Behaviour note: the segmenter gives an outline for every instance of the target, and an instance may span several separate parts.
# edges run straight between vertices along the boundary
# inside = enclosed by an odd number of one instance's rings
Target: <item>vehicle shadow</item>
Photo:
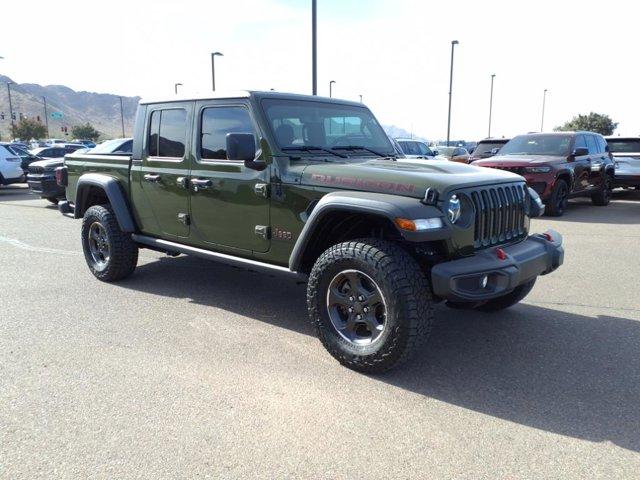
[[[11,185],[5,186],[0,186],[0,202],[17,201],[31,200],[40,198],[31,194],[29,189],[26,184],[15,184]]]
[[[550,220],[562,222],[596,223],[633,225],[640,224],[640,191],[615,191],[612,200],[609,205],[602,207],[593,205],[590,199],[582,198],[570,199],[568,207],[562,217],[542,217]]]
[[[454,310],[441,306],[435,307],[438,320],[427,346],[410,362],[400,368],[371,379],[481,413],[542,430],[595,442],[610,441],[629,450],[640,452],[640,321],[612,316],[590,317],[527,304],[521,304],[498,314],[487,314]],[[305,286],[288,277],[267,275],[186,257],[164,259],[142,265],[130,279],[119,283],[122,287],[159,295],[185,299],[203,305],[213,306],[308,335],[315,334],[306,317]]]

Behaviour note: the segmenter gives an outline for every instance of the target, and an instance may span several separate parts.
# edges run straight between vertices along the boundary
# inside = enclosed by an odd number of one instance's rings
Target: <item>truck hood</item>
[[[566,160],[567,157],[546,155],[498,155],[482,160],[477,160],[473,162],[473,165],[478,166],[490,166],[494,167],[505,166],[527,166],[543,164],[558,163]]]
[[[505,171],[482,168],[454,162],[437,160],[408,161],[398,160],[373,159],[361,162],[338,162],[309,164],[302,172],[301,183],[305,185],[321,187],[395,194],[423,198],[426,188],[435,188],[441,193],[451,189],[458,189],[473,186],[524,181],[521,176]]]

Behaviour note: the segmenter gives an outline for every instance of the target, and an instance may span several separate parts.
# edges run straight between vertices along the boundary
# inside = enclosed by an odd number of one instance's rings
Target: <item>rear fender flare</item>
[[[76,201],[74,214],[75,218],[81,218],[84,214],[87,208],[87,198],[91,187],[96,187],[104,191],[115,214],[120,228],[124,232],[135,232],[136,228],[127,199],[126,195],[118,180],[110,176],[96,173],[87,173],[79,177],[76,189]]]

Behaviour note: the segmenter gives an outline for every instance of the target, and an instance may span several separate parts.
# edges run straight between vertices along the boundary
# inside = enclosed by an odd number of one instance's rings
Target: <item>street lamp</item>
[[[47,137],[49,137],[49,132],[48,117],[47,106],[46,97],[44,96],[42,96],[44,107],[44,111],[45,121],[47,133]]]
[[[211,55],[211,59],[212,79],[212,90],[215,91],[215,75],[214,58],[217,56],[222,56],[224,55],[220,52],[212,52]]]
[[[174,91],[177,96],[178,92],[178,86],[182,86],[184,84],[180,83],[174,83]]]
[[[329,95],[331,99],[332,97],[332,85],[337,82],[335,80],[331,80],[329,83]]]
[[[542,111],[541,122],[541,126],[540,131],[543,132],[544,128],[544,117],[545,113],[546,95],[548,89],[544,89],[543,94]]]
[[[360,101],[360,103],[363,103],[363,95],[361,94],[359,95]]]
[[[122,96],[119,96],[120,105],[121,117],[122,134],[122,138],[126,137],[125,136],[124,120],[123,107],[123,101]]]
[[[492,111],[493,91],[495,74],[491,74],[491,79],[490,100],[489,119],[488,134],[488,138],[492,137],[491,136],[491,131]]]
[[[11,90],[10,86],[15,83],[11,82],[7,82],[7,86],[8,96],[10,114],[12,131],[11,130],[11,134],[13,137],[13,132],[15,128],[14,116],[12,107]]]
[[[312,0],[312,94],[317,96],[317,0]]]
[[[449,97],[448,112],[447,135],[447,146],[450,146],[450,130],[451,114],[452,92],[453,67],[454,59],[454,49],[455,45],[459,44],[459,41],[453,40],[451,43],[451,52],[450,75],[450,80]]]

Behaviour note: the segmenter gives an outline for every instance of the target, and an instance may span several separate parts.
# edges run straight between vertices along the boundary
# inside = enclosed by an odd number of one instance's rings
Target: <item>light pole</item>
[[[450,75],[450,80],[449,97],[448,112],[447,135],[447,146],[451,145],[450,144],[450,129],[451,115],[452,93],[453,66],[454,60],[454,49],[455,45],[459,44],[459,41],[453,40],[451,43],[451,52]]]
[[[545,113],[546,95],[548,89],[544,89],[543,94],[542,111],[541,122],[541,126],[540,131],[543,132],[544,128],[544,117]]]
[[[335,80],[331,80],[329,83],[329,95],[331,99],[332,97],[332,85],[337,82]]]
[[[47,133],[47,137],[49,137],[49,130],[48,119],[47,106],[46,97],[44,96],[42,96],[43,101],[44,105],[44,111],[45,121]]]
[[[494,80],[495,74],[491,74],[491,78],[490,99],[489,119],[488,132],[488,138],[492,137],[491,136],[491,131],[492,111],[493,92],[494,84]]]
[[[177,96],[178,92],[178,86],[182,86],[184,84],[180,83],[174,83],[174,91]]]
[[[359,95],[360,101],[360,103],[363,103],[363,95],[361,94]]]
[[[312,0],[312,94],[317,96],[317,0]]]
[[[122,138],[126,137],[125,136],[124,120],[123,107],[123,101],[122,96],[119,96],[120,104],[121,118],[122,134]]]
[[[7,86],[8,96],[10,114],[11,122],[11,134],[13,137],[14,133],[15,125],[12,106],[11,91],[10,85],[14,83],[12,82],[7,82]]]
[[[220,52],[212,52],[211,54],[212,84],[212,90],[215,91],[215,66],[214,58],[217,56],[225,56]]]

